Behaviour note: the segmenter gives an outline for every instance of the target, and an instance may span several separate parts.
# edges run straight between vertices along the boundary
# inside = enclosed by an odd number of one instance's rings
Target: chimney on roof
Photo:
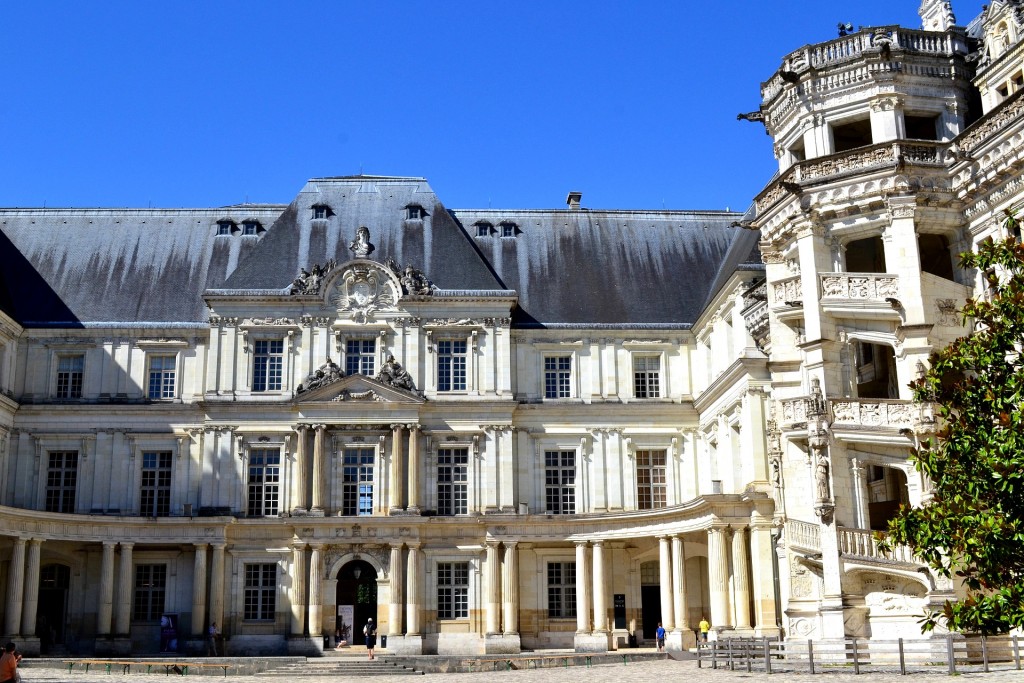
[[[570,209],[575,210],[579,210],[582,193],[578,191],[570,191],[567,197],[566,202]]]

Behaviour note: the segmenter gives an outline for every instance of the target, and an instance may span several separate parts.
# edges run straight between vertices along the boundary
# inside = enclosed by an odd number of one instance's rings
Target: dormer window
[[[232,221],[228,220],[217,221],[217,236],[230,236],[236,228],[236,224]]]
[[[509,222],[504,222],[500,224],[501,234],[503,238],[508,238],[515,237],[517,227],[515,223]]]
[[[259,222],[254,220],[247,220],[242,223],[242,234],[256,236],[259,230],[260,230],[261,226]]]
[[[422,220],[426,214],[425,210],[420,205],[410,205],[406,207],[406,220]]]
[[[485,221],[483,221],[476,224],[476,237],[488,237],[492,234],[493,228],[492,224]]]
[[[312,205],[312,218],[315,220],[327,220],[333,213],[328,205],[322,204]]]

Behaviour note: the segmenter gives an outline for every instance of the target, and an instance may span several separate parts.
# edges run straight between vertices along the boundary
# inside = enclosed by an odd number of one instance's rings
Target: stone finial
[[[956,21],[951,4],[948,0],[923,0],[919,9],[919,14],[922,19],[922,30],[942,32],[956,25]]]

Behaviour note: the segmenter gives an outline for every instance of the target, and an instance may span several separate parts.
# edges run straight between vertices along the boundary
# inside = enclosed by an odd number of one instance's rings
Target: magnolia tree
[[[942,623],[952,630],[993,634],[1024,627],[1024,355],[1024,246],[1014,238],[1001,241],[986,240],[973,252],[961,255],[961,266],[981,272],[989,291],[985,298],[967,300],[962,312],[966,320],[973,321],[974,331],[931,356],[931,368],[912,385],[916,401],[938,403],[943,428],[913,456],[917,466],[933,483],[932,500],[920,508],[904,508],[890,523],[890,542],[907,544],[940,575],[962,581],[967,593],[963,600],[946,603],[943,613],[929,615],[923,625],[927,631]],[[1013,233],[1019,227],[1014,216],[1008,214],[1007,221]]]

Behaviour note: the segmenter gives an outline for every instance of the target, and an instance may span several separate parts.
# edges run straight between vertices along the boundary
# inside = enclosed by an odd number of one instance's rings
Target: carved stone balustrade
[[[793,425],[797,423],[804,423],[807,419],[807,407],[808,397],[797,397],[799,398],[783,399],[781,402],[781,425],[785,428]]]
[[[836,298],[851,300],[874,300],[883,301],[888,298],[897,298],[899,294],[899,276],[894,274],[860,273],[827,273],[819,275],[821,286],[821,293],[822,299]]]
[[[791,549],[797,549],[812,552],[820,552],[821,548],[820,533],[820,526],[816,523],[810,523],[791,519],[786,521],[785,526],[785,537],[787,546]]]
[[[784,306],[803,302],[802,282],[800,276],[796,275],[791,277],[780,280],[771,284],[771,303],[773,307]]]
[[[887,534],[866,529],[859,529],[840,527],[837,529],[839,550],[842,556],[850,558],[863,558],[885,562],[917,565],[922,564],[915,556],[909,547],[901,545],[894,547],[890,552],[882,552],[879,546],[879,541]]]
[[[744,307],[742,314],[748,332],[754,340],[758,349],[765,353],[770,351],[770,333],[767,300],[767,282],[762,280],[743,294]]]
[[[869,428],[912,429],[918,421],[919,409],[913,402],[901,400],[839,398],[830,400],[833,428],[844,426],[853,426]]]

